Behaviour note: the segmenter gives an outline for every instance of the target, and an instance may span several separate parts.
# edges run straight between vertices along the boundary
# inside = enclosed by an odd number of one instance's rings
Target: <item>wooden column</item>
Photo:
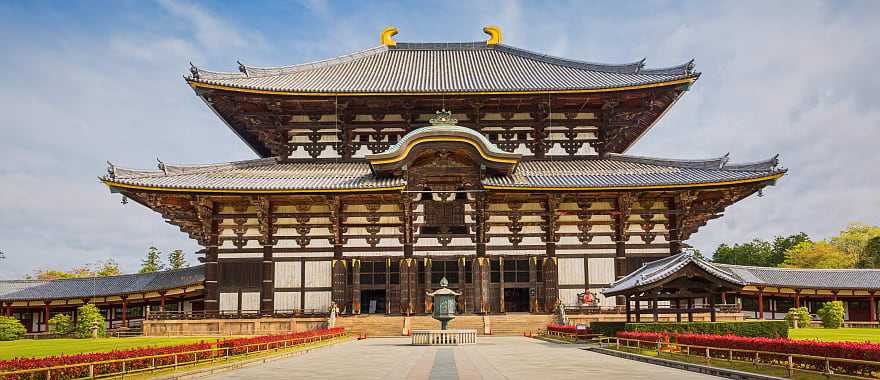
[[[794,302],[794,306],[795,308],[799,308],[800,306],[800,294],[801,290],[797,290],[795,291]]]
[[[456,313],[463,313],[467,312],[467,298],[465,295],[466,280],[465,275],[466,272],[465,269],[467,258],[463,256],[457,257],[458,267],[458,280],[459,291],[462,295],[456,298]]]
[[[205,277],[204,292],[205,298],[204,303],[205,311],[216,313],[219,311],[219,291],[218,282],[219,270],[217,236],[213,235],[211,239],[212,243],[206,248],[205,267]]]
[[[716,310],[715,306],[716,306],[714,295],[715,294],[710,292],[708,298],[710,310],[710,321],[712,322],[716,322]]]
[[[832,292],[833,296],[832,301],[837,301],[838,299],[838,291],[834,290]]]
[[[635,319],[636,323],[642,322],[641,321],[641,301],[639,297],[634,297],[635,303]]]
[[[331,262],[331,297],[333,302],[338,306],[341,312],[349,313],[350,311],[348,307],[346,307],[346,296],[348,272],[348,264],[346,260],[340,257],[341,258],[334,258]]]
[[[44,306],[42,322],[45,326],[46,332],[48,332],[49,326],[48,327],[49,311],[49,307],[50,301],[44,301]]]
[[[122,307],[121,311],[122,315],[122,324],[124,327],[128,327],[127,314],[127,298],[126,296],[122,296]]]
[[[474,312],[482,314],[489,312],[489,297],[490,271],[490,265],[488,257],[475,257],[472,263],[472,267],[474,303]]]
[[[499,274],[500,278],[499,285],[499,298],[498,296],[499,302],[498,309],[500,313],[506,313],[504,293],[505,288],[504,269],[504,261],[503,257],[499,256],[498,258],[499,262]]]
[[[632,298],[630,295],[626,295],[625,298],[626,323],[631,323],[632,319],[631,318],[631,302]]]
[[[877,320],[877,307],[875,296],[875,292],[871,291],[873,292],[870,292],[869,303],[869,310],[870,314],[869,321],[872,322],[876,322]]]
[[[424,288],[426,292],[432,291],[432,259],[427,257],[423,258],[424,268]],[[430,314],[432,311],[433,305],[431,297],[425,296],[424,299],[424,312]]]
[[[763,288],[759,288],[757,303],[758,303],[758,319],[763,320],[764,318]]]
[[[687,302],[687,316],[688,322],[693,322],[693,299],[688,297]]]
[[[262,314],[272,315],[274,312],[274,270],[273,245],[263,245],[262,272],[261,295],[260,309]]]
[[[528,258],[529,262],[529,309],[530,313],[539,313],[538,304],[538,296],[537,273],[537,261],[539,258],[535,256],[531,256]]]
[[[652,304],[652,317],[654,323],[659,322],[658,301],[655,294],[653,299],[651,300]]]
[[[553,256],[551,257],[544,257],[543,271],[544,289],[544,300],[545,312],[553,312],[555,306],[558,299],[558,286],[557,257]]]
[[[351,259],[352,281],[352,314],[361,314],[361,305],[360,282],[360,277],[359,273],[360,269],[360,259]]]
[[[159,311],[161,312],[165,312],[166,294],[165,290],[164,292],[163,290],[161,293],[160,291],[160,304]]]
[[[680,308],[681,306],[681,300],[677,298],[674,300],[674,304],[676,309],[676,322],[680,322],[682,321]]]
[[[399,287],[400,285],[401,307],[400,312],[405,315],[410,315],[415,314],[417,298],[417,263],[416,258],[401,258],[399,265],[400,275]]]
[[[391,264],[391,259],[390,257],[385,260],[386,269],[385,267],[385,295],[384,299],[386,304],[385,305],[385,314],[387,315],[391,314],[391,302],[392,304],[390,288]],[[400,289],[400,284],[398,284],[398,289]]]
[[[12,304],[11,302],[7,302],[5,305],[5,316],[11,316],[12,314]]]

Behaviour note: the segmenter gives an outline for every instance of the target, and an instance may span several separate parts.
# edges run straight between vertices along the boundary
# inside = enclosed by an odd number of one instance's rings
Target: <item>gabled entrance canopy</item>
[[[430,120],[431,126],[420,128],[408,133],[397,143],[382,153],[366,156],[374,173],[378,175],[387,174],[398,175],[422,157],[434,155],[456,155],[467,159],[496,175],[508,175],[513,173],[522,156],[518,154],[505,152],[492,143],[482,134],[472,129],[455,125],[457,122],[447,110],[437,111],[437,116]]]

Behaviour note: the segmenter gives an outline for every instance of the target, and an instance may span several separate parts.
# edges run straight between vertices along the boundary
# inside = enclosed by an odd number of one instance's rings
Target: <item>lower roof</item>
[[[374,191],[403,189],[407,183],[403,177],[374,175],[368,161],[337,162],[330,160],[293,161],[283,162],[273,158],[205,165],[179,166],[161,163],[158,170],[134,170],[111,166],[101,180],[112,188],[127,188],[162,191],[252,193],[327,191]],[[729,164],[726,157],[706,160],[673,160],[611,154],[604,158],[562,159],[548,159],[521,161],[512,174],[483,178],[484,188],[523,190],[535,189],[566,190],[592,189],[601,190],[703,186],[720,185],[771,180],[781,177],[786,171],[778,167],[775,159],[762,162],[741,165]]]
[[[724,264],[714,264],[719,268],[740,278],[749,285],[758,286],[819,289],[880,289],[880,269],[818,269],[782,268],[743,266]]]
[[[187,268],[157,272],[98,277],[75,278],[40,281],[23,281],[19,280],[5,281],[0,281],[0,289],[16,288],[6,293],[0,293],[0,301],[52,300],[59,299],[77,299],[120,295],[158,291],[200,284],[204,281],[204,266],[196,266]]]

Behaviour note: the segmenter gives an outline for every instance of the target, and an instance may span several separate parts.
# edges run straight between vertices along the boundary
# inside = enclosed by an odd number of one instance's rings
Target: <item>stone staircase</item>
[[[449,329],[467,329],[476,330],[479,335],[484,335],[484,318],[480,315],[459,315],[449,322]],[[413,316],[409,318],[410,322],[409,326],[411,330],[434,330],[440,328],[440,323],[429,316]]]
[[[488,322],[491,328],[492,335],[497,336],[520,336],[526,333],[530,333],[534,334],[541,330],[546,329],[547,324],[553,320],[553,315],[537,315],[526,313],[510,313],[502,315],[491,315],[487,316]]]
[[[352,335],[357,336],[365,335],[371,337],[379,337],[402,336],[404,327],[404,316],[368,315],[359,315],[357,316],[347,316],[337,317],[336,322],[336,327],[344,327],[351,332]]]

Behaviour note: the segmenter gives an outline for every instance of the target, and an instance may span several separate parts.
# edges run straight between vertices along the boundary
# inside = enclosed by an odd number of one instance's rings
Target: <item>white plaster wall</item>
[[[614,258],[588,258],[589,278],[589,282],[592,284],[609,284],[614,282],[615,277]]]
[[[331,291],[311,291],[305,293],[305,304],[304,309],[328,310],[331,302]]]
[[[300,292],[274,292],[274,310],[291,310],[300,309]]]
[[[305,264],[305,272],[304,287],[331,287],[331,261],[307,261]]]
[[[275,262],[274,282],[276,288],[294,288],[301,287],[301,267],[302,263],[297,261],[291,262]]]
[[[584,264],[583,258],[558,258],[558,281],[559,285],[581,285],[585,283]]]
[[[220,293],[219,304],[219,308],[220,312],[236,312],[238,309],[238,295],[237,291],[232,293]]]
[[[242,292],[241,297],[241,310],[246,311],[255,311],[260,310],[260,292]]]

